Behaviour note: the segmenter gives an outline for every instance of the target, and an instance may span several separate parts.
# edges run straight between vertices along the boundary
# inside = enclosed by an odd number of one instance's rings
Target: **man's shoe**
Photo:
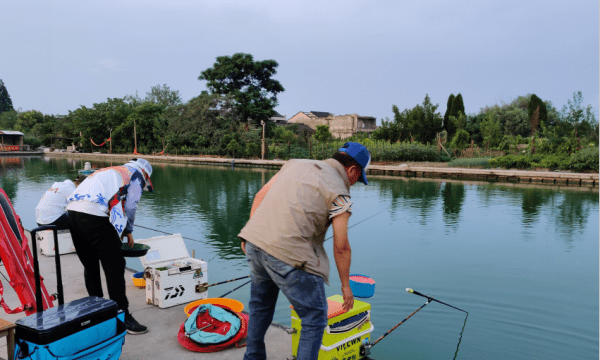
[[[129,313],[125,313],[125,324],[127,332],[127,333],[135,335],[140,334],[146,333],[148,331],[146,326],[139,324]]]

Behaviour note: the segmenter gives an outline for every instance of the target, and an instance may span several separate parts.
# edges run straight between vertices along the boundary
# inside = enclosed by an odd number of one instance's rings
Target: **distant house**
[[[270,118],[269,119],[269,120],[278,124],[284,124],[288,122],[287,120],[287,116],[286,115],[282,115],[276,112],[275,111],[275,115]]]
[[[328,112],[312,111],[306,112],[300,111],[288,120],[288,123],[303,123],[302,119],[314,119],[325,118],[329,116],[330,116],[334,115]]]
[[[17,131],[4,130],[0,130],[0,151],[19,151],[23,145],[24,133]]]
[[[356,114],[340,115],[336,116],[328,112],[311,111],[307,112],[300,111],[288,120],[288,123],[298,123],[307,125],[314,130],[317,125],[327,125],[334,138],[345,139],[359,132],[373,132],[376,128],[376,121],[375,117],[367,116],[360,116]]]

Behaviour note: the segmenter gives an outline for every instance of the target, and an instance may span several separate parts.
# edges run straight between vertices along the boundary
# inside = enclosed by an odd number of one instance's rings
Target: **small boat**
[[[79,169],[78,172],[79,174],[84,175],[89,175],[99,169],[92,169],[91,164],[90,162],[85,162],[84,169]]]

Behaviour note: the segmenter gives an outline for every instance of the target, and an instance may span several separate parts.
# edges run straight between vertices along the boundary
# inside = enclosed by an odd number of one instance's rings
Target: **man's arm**
[[[341,288],[344,300],[343,309],[347,311],[353,308],[354,299],[352,291],[350,287],[349,280],[351,260],[351,249],[348,238],[348,221],[351,214],[348,212],[344,212],[332,218],[332,224],[334,236],[334,256],[340,279],[343,288]]]
[[[278,175],[278,173],[272,177],[268,183],[263,186],[259,192],[255,195],[251,209],[250,216],[251,219],[255,212],[262,202],[264,198],[275,181]],[[245,254],[245,241],[241,241],[241,247]]]
[[[131,182],[127,189],[127,195],[124,206],[124,210],[127,217],[127,224],[125,229],[122,234],[121,238],[127,237],[129,247],[133,248],[134,242],[132,233],[137,209],[140,200],[142,195],[141,180],[138,179]]]

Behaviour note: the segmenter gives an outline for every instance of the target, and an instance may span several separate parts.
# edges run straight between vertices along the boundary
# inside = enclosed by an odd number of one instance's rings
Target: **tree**
[[[276,139],[281,141],[288,144],[288,159],[291,155],[291,144],[295,142],[297,138],[293,131],[286,129],[282,126],[278,126],[280,127],[276,128],[275,133]]]
[[[561,113],[562,120],[567,122],[572,125],[575,137],[577,138],[582,134],[586,133],[593,129],[597,122],[591,104],[584,108],[582,104],[583,102],[583,97],[581,91],[573,92],[573,99],[568,101],[567,105],[563,106]]]
[[[4,83],[3,82],[1,78],[0,80],[0,114],[10,111],[14,111],[12,101]]]
[[[165,83],[162,86],[160,85],[153,86],[150,91],[146,93],[145,102],[149,102],[166,107],[164,108],[179,105],[183,103],[180,95],[178,90],[171,90]]]
[[[450,94],[449,98],[448,98],[446,111],[444,115],[444,119],[443,124],[444,130],[448,131],[449,119],[450,114],[451,116],[452,104],[455,96],[452,94]]]
[[[406,109],[400,113],[398,106],[393,105],[392,110],[394,113],[394,119],[397,129],[389,129],[396,133],[400,132],[399,136],[401,140],[419,141],[425,143],[434,141],[436,134],[443,129],[443,119],[440,113],[436,111],[440,104],[432,104],[427,93],[422,104],[418,105],[411,109]]]
[[[456,133],[451,143],[451,146],[460,152],[468,146],[469,139],[469,135],[467,131],[465,130],[459,129]]]
[[[40,112],[35,110],[32,110],[20,113],[19,112],[18,118],[15,125],[15,129],[22,132],[26,134],[30,134],[34,129],[35,125],[43,121],[43,114]]]
[[[453,100],[452,104],[451,113],[450,115],[457,116],[461,113],[465,114],[465,109],[462,96],[459,92]]]
[[[8,111],[0,113],[0,129],[5,130],[10,130],[14,129],[15,126],[18,118],[18,114],[17,112],[13,110],[14,111]]]
[[[452,103],[448,117],[449,119],[448,124],[446,129],[450,137],[452,137],[458,129],[456,127],[456,123],[450,120],[451,116],[452,117],[458,118],[461,113],[465,115],[465,110],[463,102],[462,96],[459,92],[452,100]]]
[[[502,137],[501,127],[499,122],[495,117],[493,112],[488,112],[484,119],[480,125],[481,133],[483,137],[483,142],[490,148],[498,146]]]
[[[401,131],[399,125],[393,121],[386,117],[386,119],[382,119],[382,125],[378,127],[372,132],[371,136],[373,140],[384,140],[389,141],[393,143],[399,141],[401,137]],[[398,107],[394,105],[392,109],[396,108]]]
[[[252,54],[237,53],[232,56],[223,56],[217,57],[213,67],[207,69],[202,72],[198,79],[207,81],[207,88],[214,94],[231,96],[235,102],[234,106],[242,121],[253,120],[258,124],[262,121],[266,121],[275,114],[274,108],[278,105],[277,94],[285,90],[280,83],[272,78],[277,72],[278,63],[274,60],[254,61]]]
[[[528,106],[528,118],[530,119],[532,127],[531,131],[534,133],[538,131],[541,123],[546,124],[548,123],[548,111],[546,105],[539,97],[534,94],[532,94],[529,101]],[[538,111],[538,117],[536,122],[534,123],[533,119],[536,108]]]
[[[314,136],[314,138],[318,141],[323,143],[328,141],[332,136],[331,132],[329,130],[329,126],[325,125],[317,125],[316,128],[316,132]]]

